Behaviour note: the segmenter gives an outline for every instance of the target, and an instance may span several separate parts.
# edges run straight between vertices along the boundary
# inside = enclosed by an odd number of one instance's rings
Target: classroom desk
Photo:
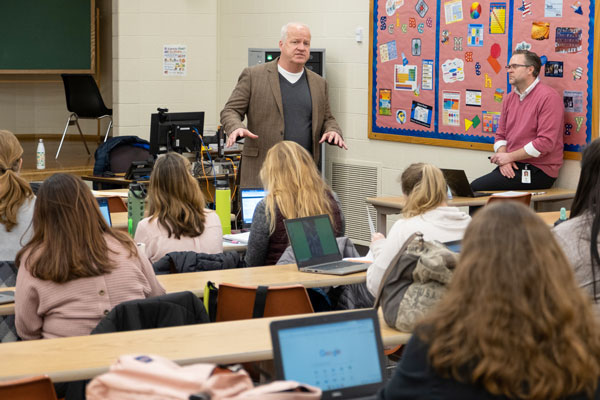
[[[377,213],[377,230],[382,233],[387,234],[387,223],[386,219],[387,215],[397,214],[401,213],[404,203],[404,198],[401,196],[395,196],[393,197],[371,197],[366,199],[366,202],[374,206]],[[534,209],[537,210],[540,203],[558,201],[572,199],[575,194],[575,190],[558,188],[551,188],[543,190],[535,190],[525,191],[533,193],[532,200]],[[489,196],[479,197],[475,198],[454,196],[447,204],[458,207],[463,206],[481,206],[486,204]],[[500,193],[506,191],[489,191],[490,195],[494,193]]]
[[[313,273],[307,273],[298,271],[296,264],[288,264],[275,266],[242,268],[163,275],[158,275],[157,278],[168,293],[184,291],[190,291],[202,299],[204,292],[204,288],[208,280],[217,284],[224,282],[242,285],[259,286],[257,285],[278,286],[300,284],[307,288],[332,286],[339,285],[361,283],[366,282],[366,271],[342,276]],[[0,305],[0,315],[14,315],[14,303]],[[11,287],[6,287],[1,290],[16,290]]]
[[[82,179],[96,183],[99,183],[100,187],[104,184],[117,185],[126,189],[133,180],[124,179],[124,173],[118,173],[113,177],[108,177],[89,175],[85,175],[81,176]],[[205,197],[207,202],[214,202],[215,190],[214,185],[215,175],[209,175],[207,176],[197,176],[196,178]],[[229,187],[233,189],[235,182],[235,175],[231,174],[216,174],[216,180],[222,180],[229,179]],[[137,180],[137,182],[147,185],[149,184],[149,180]]]
[[[115,213],[110,213],[111,217],[112,227],[118,230],[126,232],[128,231],[128,219],[127,212],[117,212]],[[237,251],[242,252],[247,249],[247,244],[241,243],[233,243],[227,240],[223,240],[223,251]]]
[[[0,381],[35,375],[46,374],[55,382],[89,379],[107,371],[121,354],[154,354],[163,356],[181,365],[186,365],[203,362],[228,364],[273,359],[269,327],[271,321],[280,319],[297,318],[293,316],[254,319],[166,328],[53,339],[4,343],[0,344],[0,351],[3,360],[11,360],[0,364]],[[408,343],[410,333],[400,332],[388,327],[382,319],[380,314],[381,335],[385,347]]]
[[[549,212],[541,212],[536,214],[550,227],[553,227],[555,222],[559,219],[560,215],[560,211],[553,211]],[[567,219],[569,216],[571,211],[567,211]]]

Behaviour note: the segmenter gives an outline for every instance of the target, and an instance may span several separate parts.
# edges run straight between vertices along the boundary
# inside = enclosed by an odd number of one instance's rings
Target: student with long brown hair
[[[28,240],[31,234],[30,224],[32,219],[35,200],[35,197],[29,185],[19,174],[22,164],[23,149],[14,134],[5,130],[0,130],[0,249],[0,261],[13,261],[18,251]]]
[[[69,174],[55,174],[45,180],[39,188],[33,216],[33,234],[31,240],[18,253],[16,259],[18,269],[15,299],[16,328],[20,337],[27,340],[82,335],[87,335],[114,306],[125,301],[161,295],[166,292],[157,280],[151,265],[144,255],[139,254],[135,244],[127,234],[112,229],[106,222],[91,191],[80,178]]]
[[[380,393],[382,399],[563,399],[599,398],[598,381],[600,374],[600,331],[588,297],[577,286],[569,263],[545,223],[524,205],[514,202],[501,202],[484,207],[475,215],[463,238],[460,259],[447,292],[437,305],[418,325],[405,350],[394,377]]]
[[[265,198],[257,204],[253,217],[245,261],[248,266],[275,265],[289,244],[283,220],[323,214],[329,215],[336,236],[342,236],[344,231],[341,209],[331,190],[321,177],[311,155],[302,147],[293,141],[282,141],[273,146],[268,152],[260,172],[260,177],[267,194]]]
[[[367,287],[373,296],[377,295],[380,283],[386,270],[407,239],[415,232],[421,232],[426,240],[436,240],[442,242],[452,241],[461,239],[471,218],[456,207],[447,206],[447,188],[445,179],[441,170],[431,164],[415,163],[408,166],[401,176],[401,183],[406,202],[402,212],[402,217],[395,222],[386,238],[380,233],[374,234],[370,248],[373,255],[374,261],[367,271]]]
[[[149,217],[140,221],[136,229],[135,238],[136,242],[145,244],[146,254],[151,262],[155,262],[168,253],[176,251],[193,251],[199,253],[217,254],[223,252],[222,231],[220,220],[214,211],[205,209],[205,199],[196,179],[192,176],[190,162],[180,154],[172,152],[158,158],[156,162],[150,178],[149,193]]]

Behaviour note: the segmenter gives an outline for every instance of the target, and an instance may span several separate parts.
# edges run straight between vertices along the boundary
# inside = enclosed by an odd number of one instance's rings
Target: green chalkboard
[[[0,5],[0,73],[31,73],[94,72],[95,37],[94,0],[1,0]]]

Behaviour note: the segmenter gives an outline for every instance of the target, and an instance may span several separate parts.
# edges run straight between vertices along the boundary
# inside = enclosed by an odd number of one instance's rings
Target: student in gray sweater
[[[0,261],[14,261],[16,254],[29,240],[31,233],[30,227],[34,208],[35,197],[29,185],[19,174],[21,167],[23,150],[18,140],[13,133],[5,130],[0,130]]]
[[[582,157],[580,176],[569,219],[554,228],[554,233],[565,254],[573,266],[579,286],[583,288],[591,295],[595,305],[597,315],[600,316],[600,290],[599,286],[600,276],[600,259],[598,239],[600,231],[600,140],[596,139],[585,148]]]

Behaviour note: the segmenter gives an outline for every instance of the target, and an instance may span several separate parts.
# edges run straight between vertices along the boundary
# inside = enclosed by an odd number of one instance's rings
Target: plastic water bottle
[[[216,212],[219,217],[222,227],[223,234],[231,234],[231,207],[230,190],[227,177],[227,180],[217,180],[215,188],[215,192]]]
[[[43,141],[43,139],[39,139],[39,142],[37,147],[36,158],[36,165],[39,170],[45,169],[45,147]]]
[[[554,223],[554,226],[566,221],[567,219],[566,209],[563,207],[561,207],[559,215],[559,219]]]
[[[144,218],[146,190],[144,185],[134,181],[129,186],[127,206],[128,212],[128,231],[131,237],[134,237],[139,221]]]

